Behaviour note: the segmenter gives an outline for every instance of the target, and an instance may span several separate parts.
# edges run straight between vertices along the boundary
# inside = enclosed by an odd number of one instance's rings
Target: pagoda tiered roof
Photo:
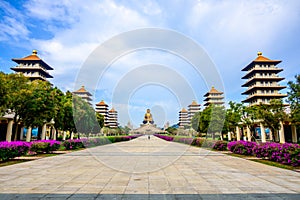
[[[36,79],[45,80],[47,79],[45,78],[53,78],[53,76],[49,74],[50,73],[46,70],[53,70],[53,68],[51,67],[45,62],[40,58],[37,55],[37,51],[35,50],[33,50],[31,55],[27,56],[23,58],[14,58],[11,60],[15,62],[20,65],[10,68],[14,71],[19,73],[23,73],[26,77],[28,77],[32,80]]]
[[[95,105],[98,106],[103,106],[108,107],[108,105],[103,101],[105,100],[101,100],[100,102]]]
[[[43,66],[46,70],[52,70],[54,69],[50,66],[40,58],[37,55],[37,51],[35,50],[33,50],[31,55],[21,58],[13,58],[12,60],[17,63],[19,64],[24,63],[40,63],[42,67]]]
[[[243,67],[242,71],[249,71],[253,66],[254,65],[256,64],[271,63],[275,65],[279,64],[282,61],[278,60],[272,60],[261,55],[263,54],[260,52],[258,52],[258,54],[257,58],[250,63],[244,68]]]
[[[213,85],[211,89],[211,90],[204,95],[204,97],[206,97],[210,95],[211,94],[223,94],[223,92],[221,92],[215,89]]]

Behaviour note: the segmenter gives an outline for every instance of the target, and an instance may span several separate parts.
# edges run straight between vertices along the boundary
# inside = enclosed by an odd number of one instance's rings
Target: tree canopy
[[[296,124],[299,128],[300,126],[300,104],[299,106],[300,100],[300,75],[296,75],[295,78],[296,79],[293,83],[293,81],[289,81],[288,84],[289,88],[288,95],[288,101],[290,105],[291,111],[291,117],[292,123]]]

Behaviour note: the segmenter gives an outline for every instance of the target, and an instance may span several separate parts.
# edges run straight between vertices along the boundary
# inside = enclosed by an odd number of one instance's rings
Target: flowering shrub
[[[172,136],[163,135],[157,134],[152,134],[155,136],[164,140],[169,141],[173,141],[174,137]]]
[[[5,161],[15,157],[21,156],[26,154],[28,151],[30,147],[30,143],[26,142],[17,141],[15,142],[0,142],[0,160]]]
[[[194,142],[194,138],[188,137],[174,137],[173,140],[173,142],[177,142],[186,144],[190,144],[188,145],[192,144],[193,140]]]
[[[204,142],[204,139],[200,138],[194,138],[191,144],[193,146],[203,147],[202,146]]]
[[[38,153],[47,153],[58,150],[60,146],[60,142],[59,142],[55,140],[36,140],[38,141],[33,141],[31,144],[30,151]]]
[[[300,166],[300,145],[296,144],[284,143],[286,144],[272,143],[264,143],[257,146],[253,149],[254,154],[259,158],[264,158],[277,162],[284,164],[295,166]]]
[[[227,147],[229,148],[227,149],[234,153],[238,154],[247,155],[253,155],[253,148],[257,146],[257,143],[253,142],[245,141],[235,141],[228,143]]]
[[[106,144],[110,143],[110,141],[106,138],[88,138],[90,139],[83,138],[85,139],[81,139],[81,143],[82,142],[84,147],[86,148],[89,147],[93,147]]]
[[[219,140],[221,141],[216,141],[214,144],[213,149],[219,150],[222,151],[227,150],[228,141],[227,143],[227,141],[223,141]]]
[[[213,147],[217,141],[216,140],[212,140],[200,138],[182,137],[171,136],[156,134],[153,135],[159,138],[163,139],[167,141],[172,141],[187,144],[189,144],[193,146],[204,147],[209,148],[213,148]]]
[[[63,143],[63,144],[66,149],[66,150],[70,150],[75,149],[84,148],[84,144],[81,139],[75,139],[71,140],[71,139],[69,140],[65,140]]]
[[[214,140],[203,139],[202,146],[201,147],[209,148],[213,148],[214,144],[218,141]]]
[[[68,140],[64,141],[63,146],[68,150],[83,148],[95,147],[96,146],[112,143],[126,141],[137,138],[138,137],[142,135],[140,134],[135,134],[137,135],[119,136],[112,136],[97,138],[87,138]]]
[[[141,134],[137,134],[135,135],[118,136],[111,136],[107,137],[110,142],[113,143],[117,142],[128,141],[136,138],[141,136]]]

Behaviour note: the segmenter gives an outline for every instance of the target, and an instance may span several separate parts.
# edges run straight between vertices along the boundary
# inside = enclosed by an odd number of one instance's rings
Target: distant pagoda
[[[110,128],[117,128],[118,126],[118,113],[113,107],[112,109],[108,111],[108,118],[107,122],[108,121],[107,123]]]
[[[196,113],[200,112],[200,106],[202,105],[198,104],[194,99],[190,105],[188,105],[188,119],[190,123],[192,119],[195,114]]]
[[[204,100],[206,103],[205,102],[204,106],[209,106],[210,104],[219,105],[223,105],[224,103],[223,98],[224,100],[223,93],[223,92],[217,90],[213,87],[212,86],[211,90],[204,95],[205,99]]]
[[[31,55],[28,56],[23,58],[14,58],[11,60],[15,62],[19,65],[15,67],[10,68],[17,73],[22,73],[25,77],[29,77],[30,80],[41,80],[46,81],[48,77],[49,78],[53,78],[53,76],[51,76],[47,70],[53,70],[53,68],[51,67],[45,62],[37,56],[37,50],[33,50]]]
[[[110,125],[108,123],[108,105],[103,101],[105,100],[101,100],[100,102],[96,104],[96,109],[95,107],[96,112],[104,116],[104,126],[108,127],[106,126]]]
[[[246,75],[241,78],[243,79],[247,79],[246,83],[243,84],[242,87],[247,87],[246,91],[241,94],[248,95],[246,99],[241,102],[247,103],[251,106],[252,105],[256,105],[262,103],[268,104],[271,99],[280,99],[288,95],[279,93],[280,90],[286,87],[278,84],[279,80],[280,81],[285,79],[276,75],[283,70],[275,66],[281,62],[280,60],[271,60],[263,56],[261,52],[258,52],[258,57],[245,67],[241,71],[247,71]]]
[[[188,111],[184,108],[183,107],[181,111],[179,111],[179,126],[180,128],[184,128],[184,127],[189,125],[190,124],[188,116]]]
[[[92,101],[91,95],[92,97],[91,93],[90,93],[86,90],[84,86],[83,86],[78,90],[73,92],[73,94],[75,94],[80,97],[90,105],[92,106],[91,100]]]

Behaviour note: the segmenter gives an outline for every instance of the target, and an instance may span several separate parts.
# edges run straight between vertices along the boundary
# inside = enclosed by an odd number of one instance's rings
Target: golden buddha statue
[[[151,115],[150,109],[147,109],[147,110],[144,117],[143,124],[153,124],[154,122],[152,118],[152,113]]]

